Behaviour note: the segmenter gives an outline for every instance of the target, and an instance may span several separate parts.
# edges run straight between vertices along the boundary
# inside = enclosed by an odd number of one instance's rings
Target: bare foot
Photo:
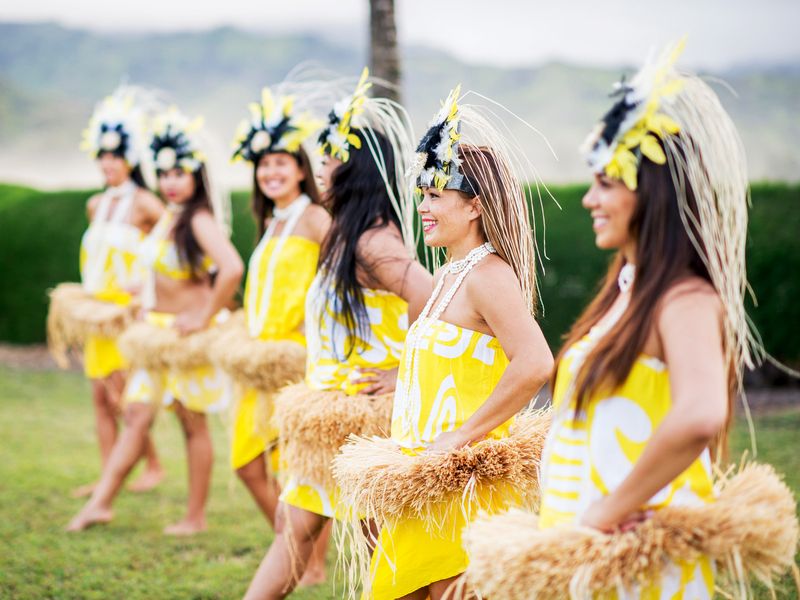
[[[77,532],[82,531],[94,525],[109,523],[113,517],[113,511],[110,509],[95,508],[87,505],[73,519],[66,528],[66,532]]]
[[[313,568],[308,567],[298,583],[297,588],[304,588],[322,584],[326,582],[326,573],[324,568]]]
[[[207,526],[205,520],[197,521],[191,521],[185,519],[177,523],[166,527],[163,531],[164,535],[179,536],[191,536],[207,530]]]
[[[73,489],[70,493],[71,498],[82,498],[91,496],[97,484],[96,481],[92,483],[83,485]]]
[[[163,469],[159,468],[160,469],[149,469],[144,471],[136,480],[127,487],[128,490],[135,493],[140,493],[149,491],[158,486],[160,482],[164,479],[165,473]]]

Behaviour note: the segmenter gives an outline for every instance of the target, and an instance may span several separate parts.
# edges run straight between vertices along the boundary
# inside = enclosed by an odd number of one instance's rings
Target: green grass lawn
[[[245,491],[227,467],[225,424],[215,423],[216,460],[213,487],[208,509],[209,531],[191,539],[171,539],[160,535],[163,526],[181,518],[185,500],[185,465],[183,445],[177,422],[171,414],[162,413],[155,429],[155,438],[169,477],[157,490],[143,495],[123,493],[117,503],[114,523],[76,535],[67,535],[61,530],[82,503],[67,496],[70,489],[97,477],[98,463],[88,386],[81,374],[43,371],[23,371],[0,367],[0,437],[2,449],[0,464],[0,597],[17,599],[150,598],[210,599],[240,598],[273,536]],[[775,464],[795,491],[800,490],[800,460],[796,435],[800,428],[800,408],[756,417],[760,459]],[[329,584],[295,593],[294,599],[338,598]],[[733,436],[733,456],[738,456],[749,443],[744,428],[740,425]],[[329,554],[329,573],[333,575],[334,554]],[[779,597],[798,597],[790,593]],[[788,577],[784,586],[790,590]]]

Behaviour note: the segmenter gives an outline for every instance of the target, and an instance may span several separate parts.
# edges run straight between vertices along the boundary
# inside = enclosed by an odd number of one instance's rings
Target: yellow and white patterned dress
[[[347,358],[347,330],[342,317],[334,312],[333,291],[329,282],[322,273],[318,272],[308,292],[306,302],[306,332],[307,356],[305,384],[311,389],[343,391],[349,395],[356,395],[364,386],[355,385],[351,382],[360,376],[360,368],[373,368],[387,370],[398,367],[408,325],[407,304],[403,299],[389,292],[362,288],[369,324],[369,332],[365,339],[358,339],[356,348]],[[337,504],[337,492],[312,482],[300,480],[289,473],[289,479],[281,496],[283,502],[311,512],[329,517],[334,517]]]
[[[131,373],[124,394],[124,403],[141,402],[171,406],[176,400],[189,410],[200,413],[216,413],[226,409],[231,398],[230,381],[220,369],[209,364],[186,371],[176,371],[168,370],[159,372],[137,369]],[[176,280],[187,280],[191,278],[191,269],[180,261],[176,243],[167,236],[175,216],[168,210],[141,245],[139,256],[144,267],[149,267],[151,275],[150,282],[154,283],[153,276],[157,273]],[[171,328],[177,315],[150,310],[145,317],[147,322],[160,328]],[[220,311],[213,319],[211,326],[221,323],[229,316],[227,311]],[[214,267],[210,257],[204,257],[201,267],[209,273]]]
[[[127,222],[137,187],[131,182],[117,189],[121,197],[112,208],[112,190],[108,190],[101,198],[92,221],[82,237],[80,249],[80,269],[83,288],[100,300],[124,306],[132,301],[128,289],[134,285],[141,283],[142,270],[138,262],[138,249],[145,235],[141,230]],[[112,337],[89,336],[84,346],[84,372],[89,379],[102,379],[116,371],[127,369],[127,364]]]
[[[200,413],[218,413],[227,409],[231,394],[229,380],[221,370],[208,364],[185,371],[164,370],[156,372],[143,369],[132,369],[124,394],[124,403],[137,402],[171,407],[175,401],[179,402],[188,410]],[[167,328],[172,327],[176,317],[174,314],[151,311],[144,316],[147,322],[158,327]],[[214,320],[221,323],[228,313],[220,312]]]
[[[574,400],[565,400],[575,374],[575,366],[590,349],[589,337],[571,346],[561,362],[553,394],[554,418],[542,458],[542,501],[539,524],[541,528],[573,526],[593,502],[613,491],[628,475],[672,406],[668,367],[659,359],[643,355],[635,362],[625,382],[612,392],[592,396],[575,419]],[[681,598],[695,600],[712,598],[714,590],[714,568],[708,557],[671,564],[665,566],[661,580],[613,593],[602,598],[676,600]],[[655,510],[672,505],[697,505],[714,501],[710,455],[707,449],[682,474],[652,497],[644,508]]]
[[[419,453],[441,433],[457,430],[485,402],[501,378],[509,362],[496,337],[428,317],[415,322],[410,329],[399,372],[393,410],[391,438],[411,454]],[[468,519],[459,506],[448,512],[450,517],[434,530],[418,519],[405,519],[383,525],[370,569],[371,577],[369,597],[377,600],[398,598],[430,584],[462,573],[467,568],[468,558],[461,544],[461,532]],[[490,500],[488,495],[481,502],[492,511],[504,510],[516,504],[517,498],[513,493],[495,490]],[[491,432],[490,437],[499,438],[506,437],[513,420],[509,420]],[[406,361],[412,339],[417,348],[412,361]],[[485,490],[477,490],[476,494],[488,494]]]
[[[290,235],[284,238],[276,237],[261,241],[261,251],[254,252],[249,265],[244,296],[244,307],[248,329],[262,341],[291,341],[305,346],[304,324],[306,295],[316,273],[320,247],[315,241],[299,236]],[[236,407],[231,446],[231,465],[233,469],[241,468],[266,451],[268,445],[277,438],[277,431],[272,427],[266,437],[260,432],[256,422],[259,390],[235,384]],[[265,315],[258,315],[251,305],[262,306],[267,287],[270,295]],[[278,467],[277,448],[270,455],[273,471]],[[267,282],[269,272],[272,280]],[[261,316],[261,324],[256,316]]]

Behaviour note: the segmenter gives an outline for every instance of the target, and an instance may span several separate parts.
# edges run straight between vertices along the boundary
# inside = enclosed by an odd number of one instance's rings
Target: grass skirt
[[[48,347],[57,364],[62,368],[69,367],[68,352],[72,349],[81,349],[90,337],[96,337],[113,339],[120,335],[131,322],[138,307],[127,294],[113,294],[106,300],[87,292],[77,283],[62,283],[49,292],[50,302],[47,318],[47,337]]]
[[[352,596],[359,582],[376,597],[409,592],[433,581],[462,573],[466,561],[458,541],[461,528],[481,511],[495,512],[515,506],[537,509],[539,500],[539,465],[551,419],[549,410],[530,410],[517,417],[507,437],[486,439],[474,445],[447,452],[415,452],[401,448],[393,440],[352,436],[333,461],[333,473],[340,490],[340,504],[346,507],[344,523],[337,523],[336,538],[344,561],[348,590]],[[361,519],[368,519],[381,528],[380,540],[369,540],[362,534]],[[370,556],[369,544],[379,544],[376,556],[386,555],[377,564]],[[414,572],[396,572],[398,587],[389,584],[395,577],[384,571],[397,568]],[[409,534],[418,537],[409,544]],[[412,546],[422,544],[416,552]],[[372,589],[373,582],[380,591]]]
[[[118,339],[119,348],[133,367],[154,371],[189,371],[206,366],[211,363],[208,350],[212,345],[225,331],[226,323],[222,323],[221,313],[214,319],[219,326],[212,325],[200,331],[183,336],[164,319],[173,316],[162,313],[150,313],[157,316],[165,322],[153,322],[149,319],[132,323]]]
[[[360,395],[348,395],[343,392],[334,390],[314,390],[301,383],[286,387],[276,395],[273,422],[278,430],[281,458],[291,475],[328,487],[335,485],[330,468],[331,462],[350,434],[365,436],[386,435],[390,428],[393,393],[378,396]]]
[[[538,515],[516,511],[476,520],[464,533],[464,545],[471,559],[465,575],[466,586],[486,597],[513,600],[536,599],[589,598],[596,594],[657,580],[666,561],[693,560],[705,555],[716,563],[719,587],[733,598],[748,598],[752,577],[771,587],[775,578],[792,568],[797,576],[794,558],[798,542],[798,523],[793,495],[770,465],[749,464],[736,474],[717,482],[721,493],[715,502],[700,506],[670,506],[657,511],[653,517],[630,532],[610,534],[579,527],[538,530]]]

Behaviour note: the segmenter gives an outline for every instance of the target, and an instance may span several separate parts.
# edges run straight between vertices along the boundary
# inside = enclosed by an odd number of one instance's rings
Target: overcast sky
[[[446,50],[469,62],[481,62],[502,65],[525,65],[556,59],[599,65],[639,63],[648,50],[688,33],[689,41],[683,61],[686,66],[717,68],[750,63],[800,63],[800,0],[549,0],[396,0],[400,44],[420,43]],[[224,25],[279,32],[311,31],[324,33],[347,44],[355,34],[365,36],[369,0],[228,0],[221,2],[174,0],[137,0],[133,2],[102,0],[28,0],[24,2],[2,2],[0,21],[32,21],[53,20],[69,26],[105,31],[201,29]]]

